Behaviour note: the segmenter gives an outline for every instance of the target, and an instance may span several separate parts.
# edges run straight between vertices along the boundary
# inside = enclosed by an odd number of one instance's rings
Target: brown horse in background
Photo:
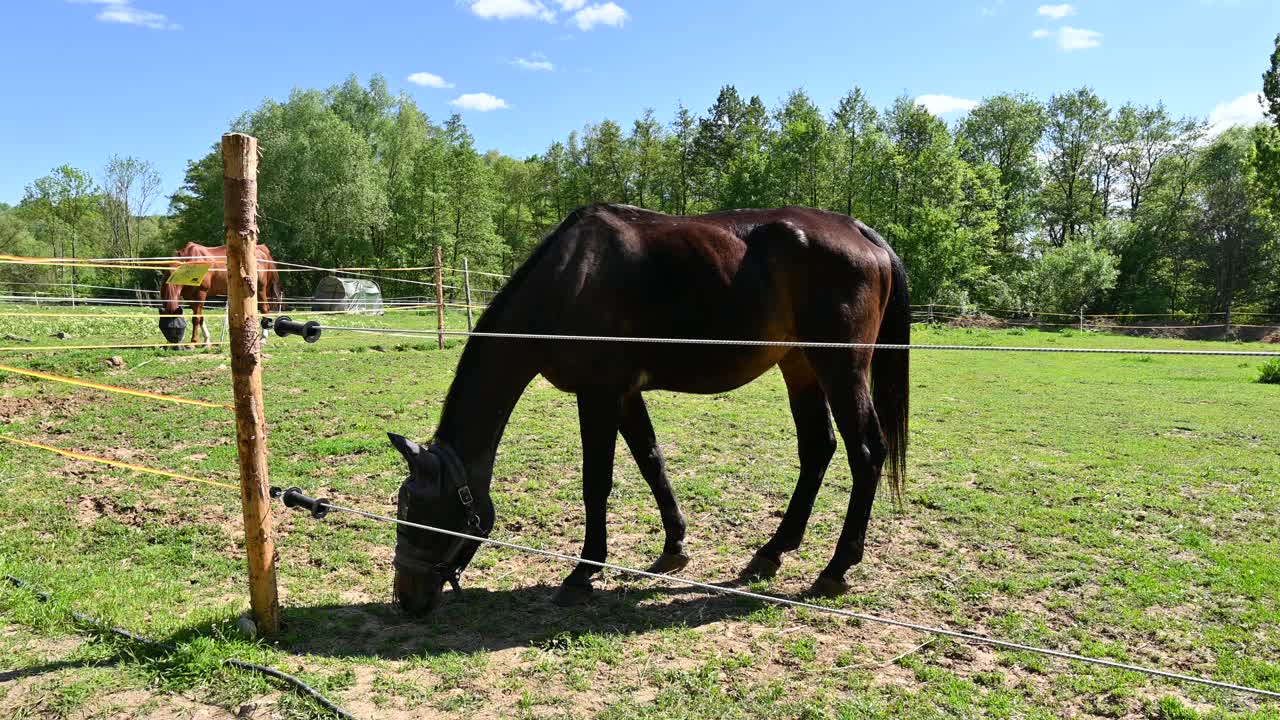
[[[204,321],[203,306],[209,296],[227,296],[226,246],[209,247],[190,242],[175,255],[186,259],[174,265],[175,269],[185,264],[208,263],[211,267],[198,285],[187,286],[164,283],[161,289],[161,315],[160,324],[160,329],[170,343],[178,344],[182,341],[186,325],[182,316],[182,302],[186,302],[193,310],[191,344],[196,345],[198,333],[202,335],[206,346],[211,345],[209,332]],[[257,245],[259,313],[265,314],[277,310],[282,306],[283,294],[278,274],[269,247]]]
[[[426,448],[396,434],[390,437],[411,468],[398,494],[400,519],[470,534],[488,534],[495,520],[491,483],[498,444],[518,399],[537,374],[577,397],[583,452],[582,470],[586,524],[582,558],[600,563],[606,559],[606,511],[612,485],[616,438],[620,433],[657,501],[666,541],[653,570],[668,573],[686,565],[685,528],[642,393],[657,390],[705,394],[725,392],[746,384],[775,366],[781,368],[798,437],[800,475],[780,526],[756,552],[743,574],[763,578],[778,571],[784,553],[799,548],[820,486],[837,445],[831,416],[846,447],[853,483],[843,527],[829,563],[815,581],[813,591],[827,596],[847,591],[846,571],[862,559],[872,504],[884,467],[891,491],[899,492],[906,467],[909,353],[904,349],[844,348],[533,340],[472,336],[462,354],[432,444]],[[576,210],[538,246],[487,308],[476,327],[477,332],[619,337],[906,344],[910,342],[910,308],[905,267],[884,239],[865,224],[840,214],[805,208],[742,210],[698,216],[671,216],[627,206],[597,205]],[[445,581],[453,584],[478,547],[478,543],[402,526],[397,529],[395,595],[410,614],[427,614],[439,603]],[[557,599],[566,604],[584,601],[598,567],[583,562],[565,579]]]

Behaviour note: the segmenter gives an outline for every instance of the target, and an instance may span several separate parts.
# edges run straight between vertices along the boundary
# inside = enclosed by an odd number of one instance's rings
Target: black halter
[[[401,570],[423,572],[432,571],[437,573],[447,581],[455,592],[461,593],[460,575],[480,545],[478,541],[455,537],[440,560],[433,560],[426,557],[424,552],[410,541],[408,533],[409,528],[400,525],[397,529],[398,539],[393,560],[394,567]],[[464,521],[459,531],[476,537],[487,537],[490,532],[485,530],[475,506],[475,499],[468,482],[469,478],[465,466],[454,450],[444,443],[438,441],[428,447],[427,451],[436,454],[442,461],[442,476],[452,487],[463,509]]]

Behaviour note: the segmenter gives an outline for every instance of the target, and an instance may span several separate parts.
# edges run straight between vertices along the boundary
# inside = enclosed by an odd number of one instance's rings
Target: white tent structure
[[[312,311],[341,311],[368,314],[382,314],[384,310],[382,294],[378,286],[370,280],[355,278],[342,278],[330,276],[322,279],[317,286],[313,295]]]

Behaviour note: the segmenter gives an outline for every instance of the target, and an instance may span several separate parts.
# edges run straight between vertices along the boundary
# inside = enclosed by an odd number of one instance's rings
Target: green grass
[[[1264,362],[1260,367],[1257,382],[1267,384],[1280,384],[1280,358],[1274,358]]]
[[[1280,718],[1277,703],[1039,657],[935,640],[914,633],[607,574],[590,606],[563,612],[548,600],[568,566],[485,548],[466,575],[467,601],[450,601],[427,623],[410,622],[390,605],[392,529],[342,516],[320,522],[280,508],[275,514],[286,628],[278,641],[249,643],[233,631],[246,599],[238,497],[212,487],[182,484],[0,443],[0,570],[34,581],[56,596],[52,608],[15,589],[0,590],[0,654],[14,659],[0,690],[0,716],[38,717],[107,716],[114,705],[173,708],[207,702],[234,712],[243,703],[268,703],[280,717],[316,717],[318,708],[220,664],[227,656],[267,663],[300,675],[360,715],[657,718],[881,718],[996,717]],[[1279,423],[1277,387],[1255,382],[1258,362],[1232,358],[921,352],[914,353],[910,472],[904,513],[877,505],[865,562],[848,576],[856,590],[835,605],[1280,691]],[[272,480],[375,511],[387,512],[404,470],[383,432],[429,439],[460,351],[459,341],[437,352],[434,337],[398,338],[334,332],[315,345],[272,338],[264,368]],[[773,371],[744,389],[714,397],[651,393],[650,408],[689,527],[690,578],[729,580],[777,524],[799,467],[782,378]],[[0,374],[0,412],[6,434],[217,480],[235,482],[234,422],[225,410],[174,406]],[[532,385],[513,415],[496,465],[497,537],[576,554],[582,534],[575,402],[540,381]],[[218,402],[230,402],[229,370],[220,352],[122,351],[2,354],[5,363]],[[647,489],[620,442],[610,526],[611,560],[644,567],[661,549],[660,522]],[[799,595],[828,559],[849,494],[849,471],[840,451],[820,493],[806,542],[763,591]],[[1241,348],[1250,346],[1081,334],[921,328],[915,342],[1066,347]],[[0,318],[0,331],[52,343],[152,341],[159,336],[150,318],[73,325],[71,320]],[[161,655],[96,635],[67,621],[69,606],[179,646]],[[333,324],[396,328],[434,328],[434,314],[398,313],[376,318],[342,318]]]

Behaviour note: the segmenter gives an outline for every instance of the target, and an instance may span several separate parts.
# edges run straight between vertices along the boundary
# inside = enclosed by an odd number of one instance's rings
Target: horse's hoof
[[[648,568],[648,572],[665,574],[677,572],[688,566],[689,558],[686,554],[680,553],[664,553]]]
[[[589,584],[584,585],[565,583],[560,586],[553,598],[553,603],[560,607],[571,607],[583,605],[589,600],[593,592],[593,587]]]
[[[820,575],[813,584],[808,594],[813,597],[832,598],[841,596],[845,594],[851,589],[849,584],[844,579],[834,579]]]
[[[740,576],[745,579],[756,580],[765,580],[772,579],[777,573],[781,566],[780,558],[777,562],[757,551]]]

